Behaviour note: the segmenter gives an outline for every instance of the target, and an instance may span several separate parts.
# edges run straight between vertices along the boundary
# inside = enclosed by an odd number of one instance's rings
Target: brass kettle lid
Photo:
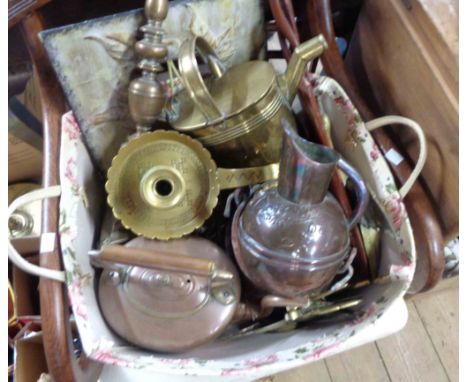
[[[237,65],[229,69],[219,78],[213,78],[207,81],[207,88],[218,110],[222,113],[225,119],[240,113],[263,98],[276,80],[277,74],[271,64],[265,61],[256,60]],[[183,91],[179,96],[180,106],[179,118],[172,123],[176,128],[179,126],[190,126],[191,129],[202,128],[209,124],[222,122],[222,118],[207,121],[205,114],[192,101],[187,91]]]
[[[202,225],[211,214],[216,204],[219,191],[216,166],[209,153],[199,142],[185,135],[172,131],[160,130],[146,133],[122,146],[108,171],[108,179],[105,186],[108,196],[107,200],[116,218],[120,219],[123,225],[138,235],[164,240],[180,237],[191,232]]]

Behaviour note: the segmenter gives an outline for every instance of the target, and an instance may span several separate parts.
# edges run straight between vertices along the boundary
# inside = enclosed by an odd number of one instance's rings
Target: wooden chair
[[[34,72],[37,77],[43,108],[44,152],[43,187],[59,184],[59,160],[61,117],[66,110],[65,98],[37,34],[43,30],[45,25],[40,13],[39,8],[51,1],[45,0],[33,2],[9,0],[9,29],[19,23],[34,67]],[[45,279],[41,279],[39,285],[44,348],[49,371],[55,380],[63,382],[86,381],[96,381],[102,366],[89,360],[83,355],[78,358],[74,355],[73,337],[70,322],[70,310],[64,283]],[[59,199],[48,199],[43,202],[43,209],[42,232],[57,232],[59,203]],[[62,266],[59,242],[56,238],[55,249],[51,252],[40,253],[40,264],[43,267],[62,271]]]
[[[444,240],[439,220],[430,199],[420,182],[417,181],[405,198],[404,202],[412,225],[416,244],[417,260],[415,275],[409,293],[417,293],[426,291],[434,287],[441,279],[445,264],[444,253]],[[300,9],[301,14],[307,15],[309,34],[314,35],[321,33],[325,36],[330,48],[321,57],[326,73],[338,81],[345,90],[364,119],[368,121],[374,118],[373,113],[357,91],[352,79],[349,74],[336,44],[330,4],[330,0],[311,0],[304,2],[297,0],[296,4]],[[393,148],[395,144],[383,129],[373,131],[373,136],[380,149],[385,153]],[[396,179],[400,184],[404,183],[411,173],[411,169],[407,161],[402,161],[399,165],[389,164]]]
[[[43,186],[47,187],[59,184],[59,161],[61,117],[66,110],[66,104],[64,95],[49,62],[38,36],[39,32],[46,28],[40,9],[52,0],[38,0],[32,3],[24,0],[9,0],[9,28],[20,24],[26,44],[28,48],[37,78],[43,106],[44,134],[44,161]],[[55,380],[63,382],[81,381],[92,381],[97,379],[102,366],[82,356],[78,359],[74,354],[70,321],[70,311],[65,287],[62,283],[42,278],[40,282],[40,295],[41,313],[43,320],[44,345],[49,371]],[[405,201],[412,221],[418,248],[418,270],[422,276],[418,275],[422,280],[414,290],[418,291],[430,288],[439,280],[443,267],[443,244],[439,226],[425,192],[421,187],[415,186]],[[372,115],[366,105],[355,91],[347,75],[340,57],[334,51],[334,35],[329,6],[326,0],[316,0],[307,2],[296,2],[305,4],[312,34],[323,33],[332,48],[323,58],[324,66],[328,73],[343,85],[355,104],[366,119],[370,119]],[[59,217],[59,199],[46,199],[43,205],[43,232],[57,232]],[[59,242],[57,238],[54,251],[40,253],[40,265],[47,268],[63,270]],[[374,136],[384,149],[393,146],[384,132],[377,132]],[[405,180],[410,171],[407,165],[401,165],[393,171],[400,181]],[[133,8],[140,4],[133,3]]]

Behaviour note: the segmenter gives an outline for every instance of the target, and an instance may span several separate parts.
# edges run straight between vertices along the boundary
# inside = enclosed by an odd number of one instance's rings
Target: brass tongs
[[[330,315],[356,307],[360,305],[365,305],[366,299],[362,292],[363,288],[381,286],[386,287],[390,286],[392,281],[390,276],[383,276],[372,281],[368,280],[362,281],[351,285],[347,284],[335,290],[331,289],[318,294],[302,297],[308,299],[307,304],[294,306],[293,304],[286,307],[286,312],[283,319],[267,324],[262,325],[262,321],[258,321],[253,324],[243,328],[238,332],[224,339],[239,338],[255,334],[281,332],[285,332],[293,330],[297,328],[299,324],[306,324],[314,319]],[[260,313],[260,317],[266,317],[268,316]]]

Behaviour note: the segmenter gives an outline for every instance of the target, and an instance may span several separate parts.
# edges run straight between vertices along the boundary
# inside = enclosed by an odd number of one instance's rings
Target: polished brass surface
[[[137,66],[142,70],[142,75],[131,82],[129,86],[129,107],[130,113],[137,125],[137,134],[150,130],[152,126],[165,106],[166,100],[165,92],[161,84],[156,77],[157,73],[163,71],[161,63],[167,56],[167,47],[162,40],[164,32],[161,26],[162,22],[167,15],[168,9],[168,4],[167,0],[147,0],[145,6],[145,15],[148,19],[148,23],[140,28],[144,35],[143,39],[139,41],[135,44],[135,50],[138,55],[142,57]]]
[[[167,0],[146,0],[145,5],[145,14],[148,19],[156,20],[154,21],[158,22],[162,22],[167,16],[169,8]]]
[[[197,141],[176,131],[158,131],[146,133],[124,145],[114,159],[108,173],[106,188],[109,203],[116,218],[121,220],[123,225],[138,235],[164,240],[180,237],[189,233],[201,226],[210,215],[217,202],[219,191],[223,188],[234,188],[262,182],[276,178],[278,173],[278,164],[242,169],[218,169],[209,152]]]
[[[205,84],[201,78],[195,57],[197,49],[208,63],[216,56],[208,47],[206,41],[199,37],[195,37],[184,42],[180,50],[179,61],[179,68],[186,90],[179,97],[181,105],[180,116],[172,125],[179,131],[185,132],[198,139],[209,149],[217,163],[222,166],[242,167],[262,165],[277,162],[279,158],[282,138],[281,121],[286,119],[290,125],[295,126],[294,117],[290,110],[290,103],[294,97],[297,87],[309,61],[322,53],[327,46],[321,35],[297,47],[287,71],[284,75],[278,76],[271,64],[264,61],[252,61],[232,67],[219,77],[221,70],[215,64],[211,71],[217,73],[210,83]]]
[[[313,59],[321,55],[328,46],[322,34],[312,39],[307,41],[296,47],[290,60],[286,71],[283,78],[286,84],[286,92],[285,92],[288,102],[291,103],[296,95],[298,87],[306,69],[307,64]]]
[[[216,166],[209,153],[199,142],[176,132],[156,131],[144,134],[122,147],[113,161],[108,173],[106,188],[108,195],[108,201],[113,210],[115,217],[121,220],[123,225],[137,234],[150,238],[167,239],[180,237],[191,232],[202,225],[210,215],[217,202],[219,187],[217,180]]]
[[[343,310],[353,308],[361,304],[362,300],[358,298],[354,298],[352,299],[334,302],[320,301],[316,301],[305,307],[288,308],[283,319],[263,326],[258,322],[242,329],[240,332],[228,338],[236,338],[248,336],[255,334],[292,331],[292,330],[296,329],[299,323],[305,323],[315,318],[334,314]]]
[[[232,169],[218,168],[217,172],[220,189],[228,189],[261,183],[262,183],[268,180],[273,180],[277,178],[279,173],[279,164],[272,164],[268,165],[238,169]]]
[[[209,65],[214,76],[218,78],[222,76],[224,70],[220,66],[219,61],[215,53],[208,43],[203,38],[195,37],[182,44],[179,51],[179,68],[185,75],[183,83],[189,94],[191,99],[195,102],[199,110],[201,110],[205,118],[209,120],[223,117],[214,100],[207,89],[199,71],[192,69],[198,66],[195,55],[195,50],[197,50]]]

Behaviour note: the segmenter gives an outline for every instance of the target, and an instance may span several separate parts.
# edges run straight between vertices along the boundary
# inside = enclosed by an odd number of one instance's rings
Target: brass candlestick
[[[161,25],[168,12],[168,0],[146,0],[144,12],[147,19],[147,23],[139,29],[144,33],[144,38],[135,44],[135,51],[141,58],[137,66],[142,70],[141,76],[130,82],[129,89],[129,108],[131,116],[136,123],[137,136],[150,130],[152,125],[156,120],[166,104],[166,97],[164,89],[160,82],[157,78],[157,74],[163,70],[161,63],[167,56],[168,50],[166,45],[162,41],[165,32]]]
[[[164,34],[161,24],[167,15],[168,5],[167,0],[146,0],[145,11],[148,21],[140,30],[144,32],[144,38],[135,44],[135,50],[142,57],[138,64],[143,74],[131,82],[129,88],[129,107],[131,115],[136,123],[136,136],[131,137],[114,158],[107,174],[107,181],[105,186],[108,196],[107,200],[115,217],[121,221],[124,226],[138,235],[165,240],[176,238],[189,234],[201,226],[211,214],[217,202],[220,189],[238,187],[258,183],[277,178],[278,164],[240,169],[225,169],[217,168],[208,151],[197,141],[180,133],[160,130],[152,132],[149,131],[166,104],[166,95],[163,87],[157,78],[157,73],[163,71],[161,63],[167,56],[167,47],[161,42]]]

